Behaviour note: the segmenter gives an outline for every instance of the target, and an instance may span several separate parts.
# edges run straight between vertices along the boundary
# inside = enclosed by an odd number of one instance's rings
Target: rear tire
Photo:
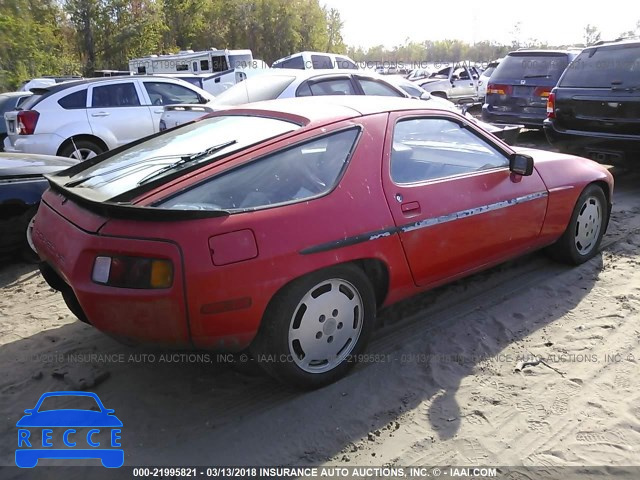
[[[79,139],[69,143],[60,150],[60,156],[72,158],[79,160],[85,160],[93,158],[105,151],[102,147],[91,141]]]
[[[25,262],[34,264],[40,261],[39,257],[32,240],[32,232],[35,220],[35,216],[37,212],[37,206],[28,211],[25,217],[25,221],[26,225],[25,230],[25,236],[24,243],[21,249],[21,257]]]
[[[547,251],[552,258],[563,263],[579,265],[593,258],[598,252],[608,221],[608,209],[606,197],[601,187],[592,184],[586,187],[576,202],[570,221],[562,237],[554,244],[547,248]]]
[[[340,265],[307,275],[294,281],[281,290],[272,301],[265,314],[258,336],[252,345],[251,350],[259,364],[267,373],[283,382],[304,389],[314,389],[331,383],[342,377],[353,367],[359,356],[364,350],[372,332],[376,308],[374,292],[370,282],[362,270],[353,265]]]

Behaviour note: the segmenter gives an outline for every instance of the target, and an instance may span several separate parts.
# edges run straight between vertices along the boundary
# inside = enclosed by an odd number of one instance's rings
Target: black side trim
[[[350,246],[384,237],[390,236],[400,231],[400,228],[394,226],[384,229],[372,232],[362,234],[313,246],[304,249],[299,252],[300,254],[305,255],[324,252],[339,248]]]

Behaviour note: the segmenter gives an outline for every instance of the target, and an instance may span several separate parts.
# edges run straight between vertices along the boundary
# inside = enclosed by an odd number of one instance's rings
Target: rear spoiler
[[[216,111],[214,108],[205,105],[195,104],[176,104],[174,105],[166,105],[164,108],[165,111],[185,111],[204,112],[208,113]]]

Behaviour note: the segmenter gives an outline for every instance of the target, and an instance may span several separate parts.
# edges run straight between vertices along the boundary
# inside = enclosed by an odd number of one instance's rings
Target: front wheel
[[[365,348],[373,327],[376,305],[372,285],[362,270],[353,265],[341,265],[311,274],[294,281],[277,294],[267,310],[259,334],[251,349],[259,364],[270,374],[283,382],[307,389],[317,388],[333,382],[345,375]]]
[[[606,198],[602,188],[596,185],[588,185],[577,200],[568,226],[562,237],[554,244],[548,248],[548,253],[555,259],[562,262],[577,265],[584,263],[595,256],[598,250],[608,222],[608,210]]]

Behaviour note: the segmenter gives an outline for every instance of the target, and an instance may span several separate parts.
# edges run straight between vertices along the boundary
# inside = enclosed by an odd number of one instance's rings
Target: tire
[[[20,252],[22,259],[27,263],[38,263],[40,260],[32,240],[32,232],[36,214],[37,212],[37,207],[36,207],[29,210],[25,216],[25,225],[24,242]]]
[[[362,270],[353,265],[343,265],[333,267],[299,278],[285,287],[276,295],[267,309],[258,335],[251,348],[252,353],[262,368],[269,374],[282,382],[304,389],[314,389],[331,383],[344,376],[364,350],[372,331],[376,313],[376,303],[372,285]]]
[[[86,160],[94,157],[104,152],[104,149],[92,141],[80,139],[72,142],[71,141],[64,147],[60,151],[59,155],[65,157],[74,158],[80,160]],[[75,151],[77,146],[77,152]]]
[[[608,208],[605,195],[601,187],[592,184],[586,187],[578,199],[575,206],[566,230],[560,239],[554,244],[548,247],[547,251],[552,258],[560,262],[575,265],[579,265],[593,258],[598,252],[608,221]]]

